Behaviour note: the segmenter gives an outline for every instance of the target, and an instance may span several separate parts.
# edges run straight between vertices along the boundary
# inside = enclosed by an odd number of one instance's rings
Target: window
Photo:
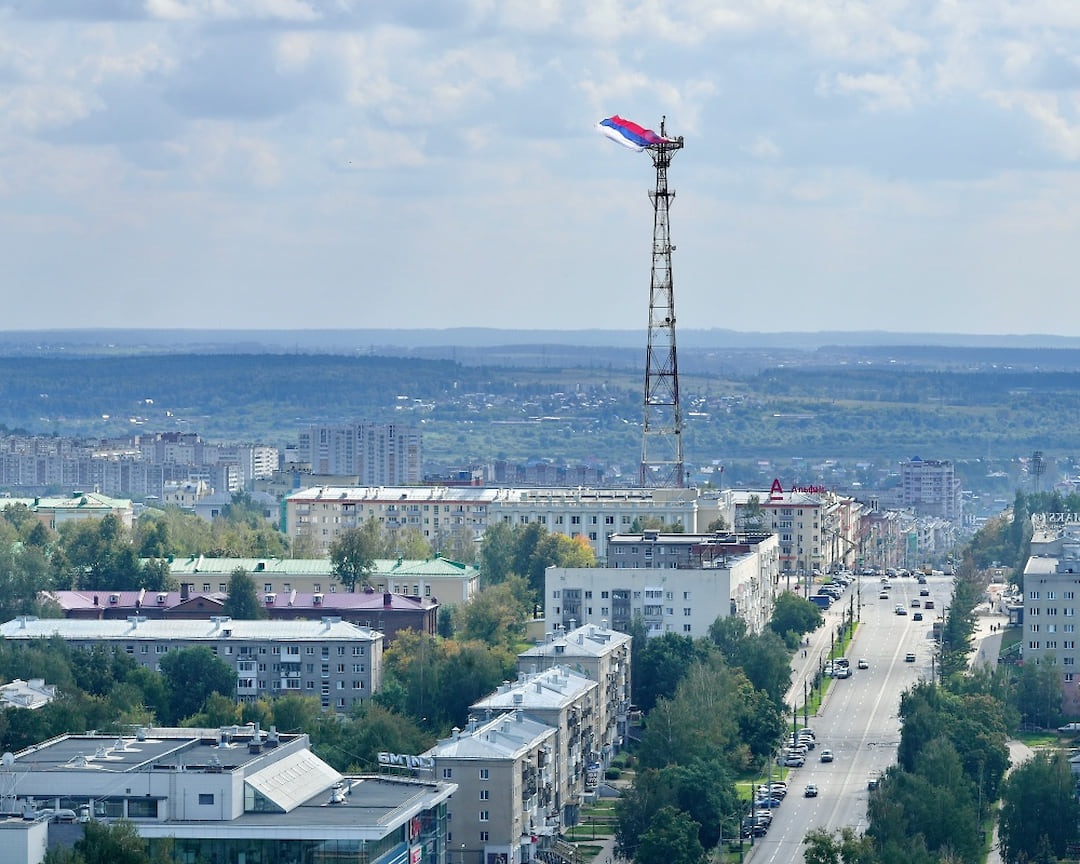
[[[1075,593],[1072,591],[1064,591],[1063,594],[1063,599],[1070,600],[1075,599]]]
[[[684,617],[690,617],[692,613],[692,609],[689,607],[684,607],[683,613],[684,612]]]
[[[489,836],[489,832],[485,831],[480,831],[479,836],[480,842],[488,842]]]
[[[364,646],[353,646],[352,651],[353,656],[363,656],[365,652]]]
[[[489,780],[489,769],[485,768],[481,768],[479,771],[479,780]]]
[[[490,799],[490,790],[486,789],[479,790],[479,800],[486,801]]]
[[[264,583],[264,593],[268,594],[273,592],[272,583]]]
[[[1071,666],[1075,665],[1075,657],[1064,657],[1062,661],[1064,666]]]
[[[1039,600],[1039,591],[1030,591],[1029,594],[1029,600]]]
[[[338,664],[337,667],[337,673],[341,674],[345,672],[345,664]]]
[[[198,797],[198,801],[199,805],[213,805],[215,797],[213,793],[199,793]]]
[[[1056,600],[1056,591],[1046,591],[1046,600]]]
[[[489,821],[489,811],[485,810],[481,810],[479,813],[479,822],[485,822]]]
[[[208,583],[204,583],[203,582],[202,589],[205,593],[210,591],[210,584]]]
[[[688,634],[693,632],[692,631],[692,625],[688,624],[684,624],[683,627],[683,632]]]

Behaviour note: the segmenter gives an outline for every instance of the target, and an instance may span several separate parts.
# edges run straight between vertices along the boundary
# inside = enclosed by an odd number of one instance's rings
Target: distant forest
[[[43,434],[103,436],[173,430],[196,431],[208,440],[253,441],[278,445],[295,442],[298,428],[305,423],[356,418],[419,424],[424,430],[424,460],[441,465],[473,461],[549,459],[632,467],[640,457],[642,374],[621,354],[611,365],[559,366],[468,365],[448,359],[298,354],[152,354],[112,357],[0,357],[0,423],[7,429]],[[1080,371],[1041,372],[1027,367],[1013,371],[980,363],[972,370],[922,368],[907,364],[777,366],[745,372],[703,373],[702,363],[688,362],[680,377],[687,465],[722,464],[731,460],[789,459],[893,462],[911,457],[961,459],[1016,459],[1041,448],[1049,457],[1070,458],[1080,449]]]

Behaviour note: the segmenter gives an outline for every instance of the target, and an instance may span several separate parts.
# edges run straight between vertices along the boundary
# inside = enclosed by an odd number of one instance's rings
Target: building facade
[[[481,538],[488,525],[500,522],[511,525],[539,524],[552,533],[585,538],[601,562],[607,557],[607,538],[614,533],[629,531],[637,519],[658,518],[668,525],[680,525],[692,534],[711,522],[721,512],[723,498],[706,496],[696,489],[517,489],[443,486],[439,487],[314,487],[286,496],[284,531],[291,537],[310,537],[316,548],[325,552],[338,534],[371,519],[388,528],[414,527],[432,542],[461,534],[470,541]]]
[[[385,776],[343,776],[311,752],[307,735],[264,732],[257,725],[216,729],[143,729],[133,736],[65,735],[16,753],[0,767],[0,792],[8,806],[28,806],[27,823],[47,822],[46,811],[102,820],[128,819],[150,844],[152,857],[157,843],[170,847],[175,860],[237,862],[248,864],[318,864],[329,861],[361,861],[379,864],[420,861],[452,864],[446,848],[446,803],[457,787],[452,783]]]
[[[562,767],[555,757],[558,730],[520,710],[507,712],[484,722],[471,720],[464,729],[454,729],[451,738],[441,740],[422,755],[434,761],[434,777],[444,782],[452,782],[459,788],[447,805],[447,844],[463,862],[490,864],[523,864],[541,859],[540,854],[558,829],[558,821],[552,819]]]
[[[771,616],[779,579],[778,541],[775,534],[717,535],[694,535],[647,532],[636,535],[621,535],[611,538],[609,566],[594,568],[548,568],[545,575],[545,613],[549,630],[572,630],[578,623],[610,627],[628,633],[634,620],[640,616],[650,636],[676,633],[694,638],[705,637],[711,624],[718,618],[737,615],[743,618],[751,632],[760,633]]]
[[[556,730],[553,758],[557,764],[553,794],[545,819],[549,826],[571,826],[577,824],[580,807],[584,800],[591,766],[599,766],[603,755],[601,751],[602,731],[599,701],[607,695],[601,692],[599,683],[573,672],[568,667],[556,666],[537,673],[519,676],[516,682],[503,684],[496,692],[475,703],[469,709],[469,717],[483,723],[514,711],[520,711]]]
[[[294,591],[328,595],[339,594],[346,590],[334,575],[332,562],[327,558],[304,559],[252,558],[212,558],[204,556],[192,556],[170,562],[170,576],[193,592],[226,592],[230,574],[239,567],[250,573],[261,592],[286,597]],[[467,602],[479,589],[480,569],[475,565],[467,565],[439,556],[426,559],[375,559],[367,585],[377,593],[387,592],[452,604]]]
[[[242,621],[220,616],[199,620],[152,620],[138,615],[120,620],[40,619],[29,615],[0,624],[0,634],[4,639],[26,641],[59,637],[74,647],[89,649],[103,642],[129,654],[139,665],[160,670],[160,660],[170,651],[203,645],[236,670],[236,696],[239,701],[254,701],[259,698],[291,694],[317,697],[323,709],[344,712],[367,699],[381,687],[383,634],[329,616],[318,621]]]
[[[299,431],[297,461],[306,465],[312,474],[350,476],[355,477],[358,485],[372,486],[417,484],[422,480],[421,452],[422,438],[419,427],[397,424],[359,421],[340,425],[310,426]]]
[[[564,666],[576,673],[597,682],[600,687],[598,703],[599,754],[602,766],[606,768],[615,754],[625,743],[631,691],[631,637],[605,626],[586,625],[572,630],[549,633],[544,642],[518,654],[517,669],[519,676],[533,674],[557,666]]]
[[[962,517],[962,483],[955,475],[953,464],[950,460],[924,460],[917,457],[901,464],[901,506],[914,510],[919,516],[934,516],[960,524]]]
[[[1060,672],[1063,685],[1063,713],[1071,717],[1080,715],[1080,672],[1077,647],[1077,618],[1080,607],[1080,527],[1075,526],[1058,537],[1033,539],[1031,556],[1025,565],[1023,587],[1024,594],[1022,614],[1023,632],[1021,655],[1025,664],[1050,664]]]

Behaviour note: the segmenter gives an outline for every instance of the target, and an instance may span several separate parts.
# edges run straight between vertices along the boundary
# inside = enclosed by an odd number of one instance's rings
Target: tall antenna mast
[[[673,157],[684,145],[682,136],[670,140],[666,134],[666,116],[661,121],[659,141],[646,146],[656,170],[656,185],[650,196],[654,211],[654,221],[644,402],[643,437],[639,484],[644,487],[683,487],[685,483],[681,416],[677,364],[674,299],[671,256],[675,248],[670,239],[669,210],[676,193],[668,188],[667,171]]]

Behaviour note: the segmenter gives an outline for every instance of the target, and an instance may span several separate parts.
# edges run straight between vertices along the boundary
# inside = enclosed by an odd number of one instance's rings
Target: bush
[[[612,767],[605,770],[605,779],[610,780],[617,780],[621,778],[622,773],[619,768]]]

